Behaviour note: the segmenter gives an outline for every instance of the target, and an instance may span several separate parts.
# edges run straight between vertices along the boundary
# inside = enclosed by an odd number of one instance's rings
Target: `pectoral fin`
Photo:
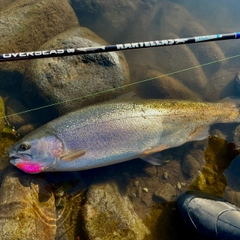
[[[204,126],[204,127],[196,129],[189,137],[187,140],[188,141],[200,141],[205,139],[208,138],[209,134],[210,136],[209,131],[209,126]]]
[[[142,153],[142,156],[139,158],[145,161],[154,165],[162,165],[163,163],[163,161],[161,159],[161,154],[160,152],[168,148],[168,146],[163,144],[157,147],[145,149]]]
[[[156,153],[152,155],[142,156],[141,155],[140,159],[149,163],[153,165],[159,166],[163,164],[163,161],[161,159],[161,153]]]
[[[86,151],[82,150],[75,152],[71,152],[67,154],[60,157],[61,160],[64,161],[73,161],[78,158],[84,155],[85,155]]]

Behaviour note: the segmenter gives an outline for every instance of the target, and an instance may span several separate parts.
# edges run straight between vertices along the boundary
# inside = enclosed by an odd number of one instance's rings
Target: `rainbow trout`
[[[152,161],[152,155],[163,150],[181,145],[189,141],[206,139],[208,136],[208,130],[210,125],[216,123],[235,122],[239,122],[239,110],[236,104],[232,102],[211,103],[171,100],[136,100],[132,101],[108,102],[87,107],[71,112],[52,121],[40,127],[24,137],[9,150],[10,163],[28,173],[33,173],[57,171],[77,171],[105,166],[137,158]]]

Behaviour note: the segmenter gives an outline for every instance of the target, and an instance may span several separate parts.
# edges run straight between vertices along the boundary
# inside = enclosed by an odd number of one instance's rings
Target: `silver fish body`
[[[73,171],[89,169],[113,164],[140,157],[142,158],[165,149],[175,147],[192,140],[198,140],[208,137],[207,130],[211,124],[221,122],[232,122],[237,121],[239,110],[234,102],[213,103],[166,100],[134,100],[136,101],[109,102],[91,106],[69,113],[50,122],[35,130],[23,138],[10,149],[9,154],[11,163],[26,172],[31,173],[36,173],[44,171]]]

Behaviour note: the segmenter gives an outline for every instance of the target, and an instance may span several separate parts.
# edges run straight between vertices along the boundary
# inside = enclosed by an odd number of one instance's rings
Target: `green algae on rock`
[[[209,142],[207,147],[204,153],[205,157],[206,163],[199,175],[194,181],[189,188],[191,190],[198,190],[213,194],[220,196],[223,196],[223,192],[226,186],[227,186],[227,182],[225,177],[223,173],[229,166],[234,157],[240,153],[236,150],[235,150],[233,145],[228,143],[226,140],[213,136],[214,137],[209,137]]]

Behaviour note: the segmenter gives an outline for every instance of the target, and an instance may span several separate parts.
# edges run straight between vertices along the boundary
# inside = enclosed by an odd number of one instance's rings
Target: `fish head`
[[[40,131],[36,130],[24,137],[18,142],[14,145],[12,147],[9,151],[10,163],[27,173],[33,174],[48,171],[48,169],[53,167],[56,161],[62,152],[63,146],[62,142],[57,138],[55,134],[45,131]]]

